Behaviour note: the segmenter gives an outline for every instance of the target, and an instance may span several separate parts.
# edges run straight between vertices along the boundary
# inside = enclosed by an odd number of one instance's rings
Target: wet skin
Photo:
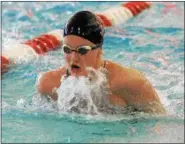
[[[69,70],[70,75],[78,77],[79,76],[86,76],[89,74],[85,67],[91,67],[95,69],[99,69],[104,63],[106,63],[105,67],[108,72],[107,78],[110,88],[111,93],[108,98],[109,98],[110,103],[114,105],[118,105],[122,107],[126,105],[131,105],[142,108],[140,110],[145,112],[152,113],[167,114],[163,106],[160,101],[158,94],[144,75],[144,74],[135,69],[123,66],[115,63],[111,61],[103,60],[102,56],[103,50],[100,48],[94,50],[90,50],[87,54],[83,55],[76,52],[72,52],[71,54],[64,54],[65,65],[60,68],[45,73],[40,77],[38,82],[37,87],[38,92],[46,96],[50,96],[55,102],[58,98],[56,90],[61,84],[61,78],[66,74],[66,70]],[[94,46],[94,44],[87,40],[77,36],[69,35],[64,38],[64,43],[68,45],[75,50],[80,46],[87,45]]]

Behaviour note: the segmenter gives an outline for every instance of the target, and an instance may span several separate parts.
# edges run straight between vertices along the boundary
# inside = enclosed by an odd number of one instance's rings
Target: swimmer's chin
[[[70,73],[71,76],[78,77],[87,77],[89,75],[87,73],[79,71],[73,70],[71,70]]]
[[[84,72],[83,70],[82,72],[81,68],[77,69],[72,69],[74,68],[70,69],[70,75],[73,76],[78,77],[82,76],[83,77],[87,77],[91,79],[97,77],[96,70],[95,69],[91,67],[87,67]]]

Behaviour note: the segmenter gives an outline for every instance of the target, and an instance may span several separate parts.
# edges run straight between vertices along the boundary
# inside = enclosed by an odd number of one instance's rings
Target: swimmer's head
[[[91,42],[96,45],[99,45],[101,48],[103,43],[104,37],[104,28],[103,24],[102,24],[100,19],[93,13],[89,11],[80,11],[73,15],[67,22],[64,27],[64,34],[63,32],[64,37],[70,35],[75,35],[90,41]]]
[[[67,68],[68,69],[70,74],[76,76],[87,76],[88,74],[86,70],[87,67],[91,67],[95,69],[97,69],[101,66],[102,62],[101,58],[102,56],[102,48],[104,36],[104,28],[102,23],[100,19],[93,13],[89,11],[80,11],[73,15],[67,22],[64,27],[64,31],[63,36],[64,34],[64,39],[63,43],[62,50],[64,53],[65,60]]]

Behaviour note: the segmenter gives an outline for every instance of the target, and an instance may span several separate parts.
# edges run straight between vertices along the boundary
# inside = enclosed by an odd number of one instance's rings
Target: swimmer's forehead
[[[71,47],[76,48],[80,47],[81,46],[94,46],[95,44],[88,40],[84,38],[74,35],[69,35],[65,37],[64,36],[64,40],[63,43]]]

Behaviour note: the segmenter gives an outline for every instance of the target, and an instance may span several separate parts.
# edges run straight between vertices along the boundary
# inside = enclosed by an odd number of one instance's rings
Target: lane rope
[[[27,59],[31,59],[40,55],[46,54],[48,52],[56,49],[60,47],[62,44],[63,37],[62,36],[62,30],[60,29],[56,29],[56,30],[46,33],[27,41],[23,43],[17,44],[12,45],[11,47],[12,48],[5,50],[1,56],[1,72],[6,72],[9,66],[9,65],[13,63],[22,58]],[[149,2],[128,2],[116,7],[113,7],[102,12],[96,13],[96,14],[101,20],[105,27],[110,27],[123,23],[131,18],[136,16],[143,11],[151,7],[151,3]]]

